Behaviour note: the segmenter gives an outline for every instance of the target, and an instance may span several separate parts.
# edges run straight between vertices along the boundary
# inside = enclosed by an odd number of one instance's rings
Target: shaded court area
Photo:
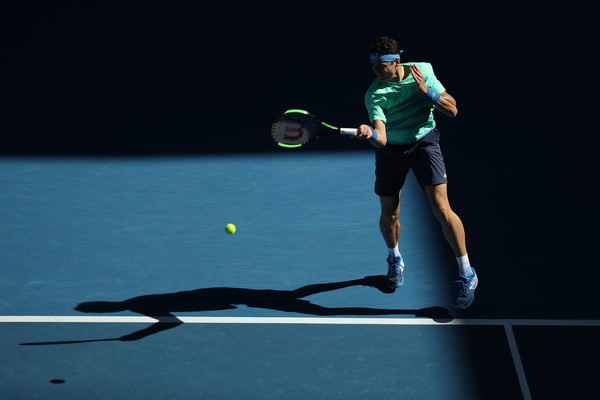
[[[134,342],[98,342],[82,344],[13,347],[15,343],[3,344],[3,350],[10,346],[17,351],[18,358],[14,359],[15,351],[10,353],[12,380],[3,379],[3,394],[12,398],[51,398],[54,392],[57,398],[183,398],[264,398],[275,399],[286,397],[295,399],[318,398],[338,398],[351,399],[405,396],[412,398],[479,398],[478,388],[472,385],[470,372],[460,373],[457,368],[469,372],[468,364],[457,355],[468,350],[460,342],[461,329],[435,326],[408,326],[404,327],[301,325],[245,324],[184,324],[175,331]],[[20,324],[2,324],[2,334],[21,340],[86,338],[121,335],[131,329],[131,324],[31,324],[25,327]],[[65,384],[52,384],[51,379],[63,379]]]

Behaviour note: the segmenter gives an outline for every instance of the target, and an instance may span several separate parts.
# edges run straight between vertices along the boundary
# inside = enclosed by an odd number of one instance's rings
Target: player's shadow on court
[[[438,306],[415,310],[399,309],[379,309],[359,307],[324,307],[302,299],[307,296],[341,289],[354,286],[366,286],[375,288],[384,293],[392,293],[394,290],[388,288],[385,282],[386,276],[369,276],[361,279],[330,283],[308,285],[295,290],[263,290],[240,288],[206,288],[183,292],[139,296],[120,302],[110,302],[104,301],[80,303],[74,310],[86,313],[114,313],[129,310],[158,320],[158,322],[146,328],[118,338],[79,341],[32,343],[25,343],[21,345],[35,345],[66,344],[113,340],[128,341],[138,340],[165,330],[171,329],[183,323],[171,313],[235,309],[237,305],[320,316],[336,316],[345,315],[364,316],[387,315],[413,315],[417,317],[429,318],[439,322],[448,322],[453,319],[448,310]]]

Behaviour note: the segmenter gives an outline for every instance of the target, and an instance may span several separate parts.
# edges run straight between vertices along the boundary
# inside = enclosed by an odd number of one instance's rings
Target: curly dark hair
[[[387,36],[383,36],[376,39],[370,46],[370,52],[376,55],[399,54],[401,50],[397,42],[393,39]]]

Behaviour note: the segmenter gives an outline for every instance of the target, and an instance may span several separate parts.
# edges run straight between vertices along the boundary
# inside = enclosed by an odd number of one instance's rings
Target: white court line
[[[516,340],[511,324],[505,324],[504,327],[505,331],[508,341],[511,354],[523,396],[524,400],[532,400],[528,384],[523,366],[519,352]]]
[[[600,320],[536,319],[455,319],[448,321],[437,321],[426,318],[369,318],[359,317],[355,318],[343,317],[195,317],[191,316],[171,317],[123,316],[18,316],[0,316],[0,323],[154,323],[158,321],[165,322],[180,322],[194,324],[304,324],[327,325],[455,325],[480,326],[600,326]]]

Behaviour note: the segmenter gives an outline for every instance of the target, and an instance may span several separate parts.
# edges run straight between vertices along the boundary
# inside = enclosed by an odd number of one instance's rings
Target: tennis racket
[[[274,141],[280,146],[288,148],[295,148],[303,145],[316,139],[335,134],[350,135],[354,134],[357,130],[356,128],[338,128],[322,121],[312,114],[307,111],[298,109],[289,109],[276,117],[271,124],[271,135]]]

